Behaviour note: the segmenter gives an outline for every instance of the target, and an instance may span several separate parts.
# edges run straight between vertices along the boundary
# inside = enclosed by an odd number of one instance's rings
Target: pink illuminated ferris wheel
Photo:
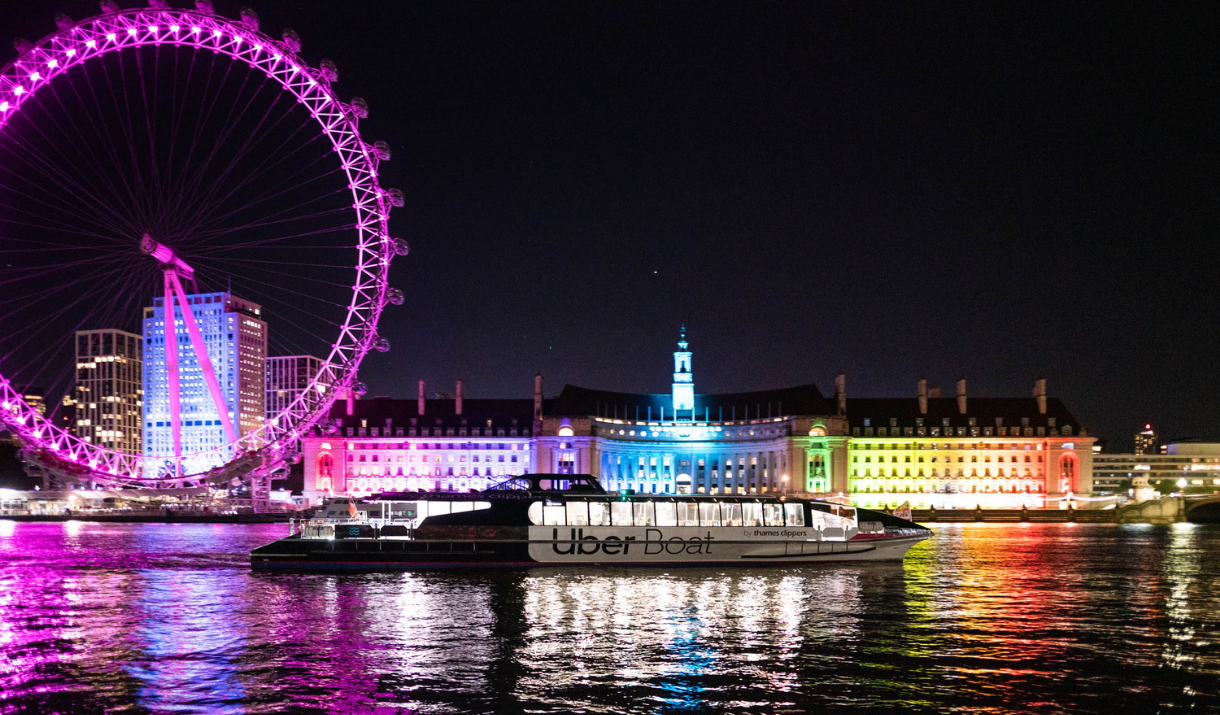
[[[328,60],[306,65],[299,36],[287,29],[279,41],[262,33],[252,10],[233,21],[215,15],[208,1],[182,11],[155,0],[148,9],[123,10],[106,0],[101,15],[80,22],[56,15],[58,30],[35,43],[17,41],[18,57],[0,70],[0,380],[0,423],[21,439],[26,458],[63,480],[97,484],[178,486],[266,475],[293,460],[300,435],[324,416],[337,396],[364,390],[355,375],[367,351],[389,349],[375,328],[384,305],[403,303],[403,293],[386,285],[391,258],[408,253],[406,242],[388,235],[389,209],[403,205],[403,192],[379,187],[377,166],[391,155],[386,142],[366,143],[358,132],[369,106],[357,96],[343,102],[333,89],[339,72]],[[267,356],[312,356],[317,369],[292,375],[289,384],[264,384]],[[267,391],[286,397],[268,412]]]

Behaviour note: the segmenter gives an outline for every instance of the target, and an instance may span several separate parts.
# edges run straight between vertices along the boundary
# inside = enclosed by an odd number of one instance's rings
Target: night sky
[[[813,382],[830,394],[835,373],[847,372],[849,396],[913,396],[919,377],[952,393],[954,380],[966,376],[972,396],[1027,396],[1037,376],[1113,448],[1130,449],[1131,434],[1149,420],[1167,437],[1219,437],[1220,385],[1217,381],[1218,127],[1220,104],[1220,9],[1214,4],[643,3],[459,3],[445,2],[258,3],[264,31],[298,30],[308,62],[330,57],[340,68],[339,94],[365,96],[373,112],[361,130],[394,146],[381,183],[405,190],[408,206],[393,213],[392,232],[411,241],[412,253],[391,271],[407,302],[381,319],[394,350],[368,357],[361,372],[373,395],[414,396],[417,379],[442,392],[461,379],[468,397],[526,397],[540,371],[552,396],[566,382],[607,390],[667,392],[678,325],[687,324],[698,392],[745,391]],[[93,2],[27,3],[2,13],[0,35],[36,38],[52,30],[55,9],[79,18],[96,12]],[[239,5],[220,1],[218,11],[235,18]]]

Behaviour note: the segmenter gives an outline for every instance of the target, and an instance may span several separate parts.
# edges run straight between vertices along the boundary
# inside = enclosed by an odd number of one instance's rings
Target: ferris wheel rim
[[[357,110],[337,97],[324,70],[310,68],[286,42],[277,42],[249,24],[247,16],[236,22],[214,14],[183,9],[151,8],[102,13],[64,27],[38,41],[0,69],[0,132],[38,90],[73,67],[122,49],[167,45],[184,46],[223,55],[263,73],[305,105],[337,152],[353,198],[357,244],[356,278],[344,322],[321,369],[295,399],[256,430],[199,455],[231,450],[235,456],[218,469],[226,469],[241,461],[280,464],[288,457],[293,444],[326,414],[342,391],[353,389],[359,364],[378,341],[376,327],[388,294],[387,274],[396,246],[387,229],[392,196],[378,184],[378,156],[359,134]],[[92,444],[51,422],[27,404],[8,378],[0,374],[0,422],[19,436],[23,444],[44,459],[60,461],[99,481],[166,482],[165,478],[142,473],[148,457],[123,453]],[[169,481],[198,481],[212,472],[183,473]]]

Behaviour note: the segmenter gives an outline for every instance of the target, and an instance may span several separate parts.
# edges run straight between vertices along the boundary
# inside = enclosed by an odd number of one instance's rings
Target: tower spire
[[[674,352],[674,380],[672,388],[674,416],[676,420],[681,410],[690,410],[692,421],[694,417],[694,408],[693,375],[691,365],[692,354],[688,349],[689,345],[685,336],[686,330],[684,324],[680,327],[680,339],[677,343],[679,350]]]

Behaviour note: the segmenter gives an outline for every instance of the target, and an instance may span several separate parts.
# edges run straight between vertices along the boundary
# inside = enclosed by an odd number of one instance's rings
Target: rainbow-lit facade
[[[1082,495],[1092,492],[1092,438],[1059,400],[1047,397],[1040,379],[1029,398],[968,398],[964,379],[955,398],[942,398],[922,381],[911,398],[847,398],[845,375],[836,377],[834,396],[827,400],[814,384],[750,393],[694,394],[689,345],[683,336],[676,352],[673,390],[668,394],[613,393],[567,385],[555,398],[543,399],[541,377],[536,378],[534,400],[423,400],[412,401],[381,398],[337,405],[327,428],[305,438],[306,495],[315,501],[331,495],[362,495],[386,489],[462,490],[483,488],[500,477],[532,471],[594,474],[607,490],[655,494],[745,494],[800,493],[842,496],[865,508],[893,506],[909,501],[914,508],[1039,507],[1068,494]],[[500,464],[500,455],[514,455],[518,460]]]
[[[851,420],[846,489],[856,505],[877,507],[909,500],[914,508],[1043,507],[1048,498],[1092,492],[1092,445],[1094,441],[1058,400],[1043,398],[967,398],[964,393],[955,398],[865,399],[846,401]]]

